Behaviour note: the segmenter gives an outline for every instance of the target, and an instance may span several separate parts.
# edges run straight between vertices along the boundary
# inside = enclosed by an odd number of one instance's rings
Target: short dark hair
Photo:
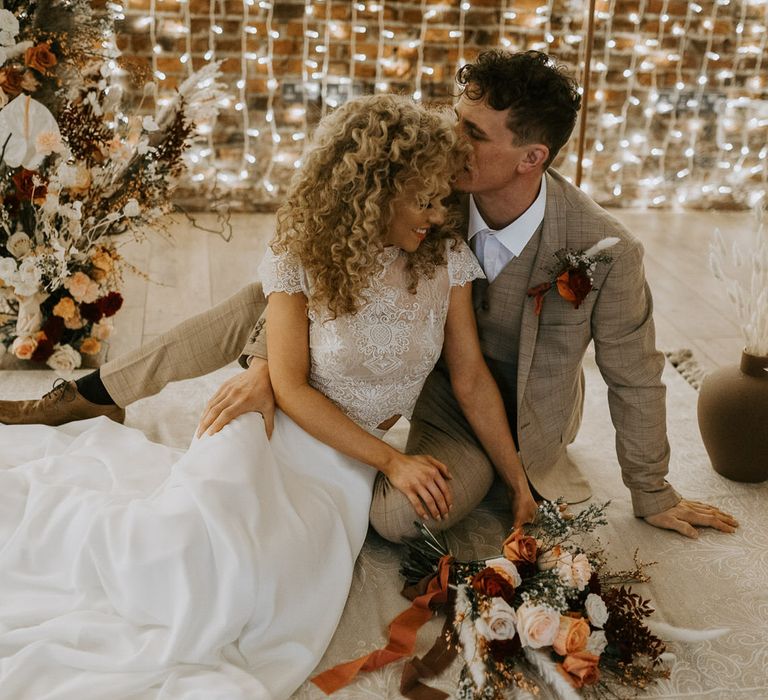
[[[507,127],[514,133],[521,144],[541,143],[549,147],[550,155],[545,167],[549,166],[574,129],[581,100],[576,80],[565,73],[565,67],[556,64],[547,54],[536,51],[514,53],[498,49],[482,51],[474,63],[466,64],[458,71],[457,81],[462,88],[462,94],[471,100],[486,100],[489,106],[496,110],[508,110]]]

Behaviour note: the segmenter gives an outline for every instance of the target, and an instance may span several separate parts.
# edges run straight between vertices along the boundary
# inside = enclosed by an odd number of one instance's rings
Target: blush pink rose
[[[30,360],[36,349],[37,349],[38,343],[36,339],[30,336],[23,337],[18,337],[12,342],[11,351],[18,359],[25,360]]]
[[[516,612],[517,618],[517,630],[522,645],[532,648],[540,648],[552,645],[559,630],[560,616],[558,611],[547,606],[537,605],[527,602],[519,607]]]

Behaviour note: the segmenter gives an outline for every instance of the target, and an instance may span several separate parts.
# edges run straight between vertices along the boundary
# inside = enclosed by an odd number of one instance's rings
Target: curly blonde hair
[[[303,166],[293,179],[285,200],[277,212],[277,232],[270,245],[275,253],[286,253],[299,261],[313,283],[310,305],[328,309],[333,317],[357,311],[362,301],[362,292],[381,270],[380,253],[384,247],[394,199],[408,187],[421,206],[449,196],[451,182],[465,162],[467,146],[459,140],[454,127],[455,117],[449,109],[425,109],[407,98],[391,95],[364,97],[350,101],[323,119],[315,131],[313,145]],[[445,264],[445,238],[458,239],[459,214],[455,205],[447,205],[444,225],[434,228],[415,252],[408,254],[409,290],[415,292],[420,278],[432,278],[438,266]]]

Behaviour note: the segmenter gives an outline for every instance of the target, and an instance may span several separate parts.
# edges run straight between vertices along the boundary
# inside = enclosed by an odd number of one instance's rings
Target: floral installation
[[[129,116],[121,110],[123,91],[121,81],[128,74],[116,48],[111,17],[94,12],[88,0],[8,0],[0,11],[0,279],[0,356],[7,351],[19,359],[45,364],[64,374],[80,366],[84,355],[96,356],[112,330],[111,319],[124,302],[120,291],[125,262],[118,247],[126,238],[143,239],[152,225],[171,209],[170,195],[186,165],[184,156],[200,121],[214,117],[221,94],[218,64],[210,64],[188,78],[161,110],[151,116]],[[144,94],[152,93],[152,84],[146,84]]]
[[[715,230],[714,239],[710,245],[709,264],[714,276],[725,285],[726,293],[736,309],[745,343],[745,351],[749,354],[760,357],[768,356],[768,230],[765,219],[768,200],[764,195],[754,203],[753,208],[755,223],[746,250],[742,250],[734,241],[729,257],[723,237],[719,229]]]
[[[433,579],[440,566],[449,566],[449,595],[443,608],[449,616],[444,643],[460,655],[464,663],[456,697],[465,700],[497,700],[514,691],[516,698],[536,695],[542,682],[559,698],[600,697],[636,697],[636,692],[669,675],[663,659],[665,643],[650,630],[646,620],[653,612],[648,601],[630,590],[628,583],[649,581],[643,567],[650,565],[639,560],[636,552],[634,570],[609,571],[605,553],[591,533],[605,521],[606,504],[589,506],[575,516],[567,513],[562,500],[541,503],[535,524],[513,530],[503,543],[499,557],[475,561],[456,561],[445,544],[421,524],[421,536],[408,542],[401,570],[408,586]]]
[[[537,316],[541,313],[544,297],[552,288],[556,288],[560,296],[573,304],[577,310],[586,297],[593,289],[593,273],[598,263],[608,263],[612,262],[612,257],[602,252],[619,242],[619,237],[607,237],[599,241],[587,250],[561,249],[555,252],[556,264],[548,271],[552,276],[552,280],[528,289],[527,295],[535,298],[535,312]]]

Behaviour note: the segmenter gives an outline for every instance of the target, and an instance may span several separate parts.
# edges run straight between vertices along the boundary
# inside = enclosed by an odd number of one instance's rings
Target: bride
[[[259,270],[268,299],[267,321],[270,374],[279,410],[269,439],[260,414],[244,414],[220,432],[194,439],[185,453],[147,441],[141,433],[101,417],[56,428],[36,425],[0,426],[0,686],[3,697],[21,699],[186,698],[287,698],[309,676],[326,650],[343,611],[355,562],[366,534],[374,478],[378,470],[413,503],[415,515],[441,517],[452,507],[448,467],[427,455],[404,455],[380,440],[399,415],[409,416],[425,378],[443,351],[454,385],[469,385],[487,398],[481,415],[468,403],[467,419],[492,437],[484,446],[516,498],[515,523],[531,518],[535,505],[507,425],[500,396],[482,360],[473,317],[470,282],[483,274],[454,224],[455,213],[443,203],[449,192],[449,175],[461,164],[464,147],[458,142],[450,113],[423,109],[404,98],[378,96],[352,100],[319,123],[313,147],[277,215],[277,233]]]

